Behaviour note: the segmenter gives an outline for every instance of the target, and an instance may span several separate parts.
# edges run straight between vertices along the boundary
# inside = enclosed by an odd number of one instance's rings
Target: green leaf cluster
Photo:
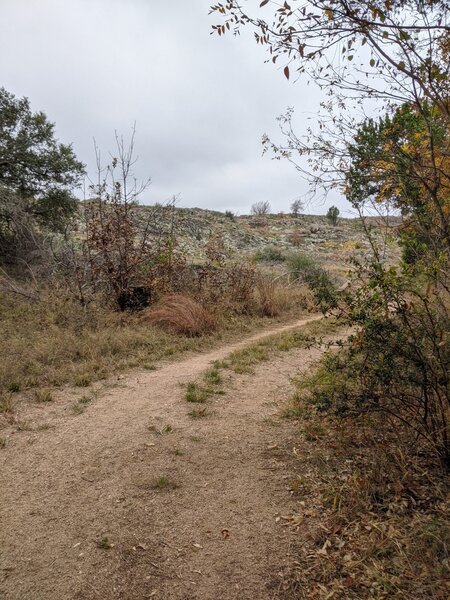
[[[59,143],[55,136],[55,125],[51,123],[43,112],[32,112],[28,98],[19,99],[4,89],[0,87],[0,227],[5,228],[19,207],[41,226],[54,231],[61,230],[76,208],[77,203],[72,191],[80,184],[86,168],[76,157],[71,145]]]

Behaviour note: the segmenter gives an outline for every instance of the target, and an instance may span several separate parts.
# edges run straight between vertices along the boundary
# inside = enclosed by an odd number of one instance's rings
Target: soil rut
[[[120,381],[120,387],[109,389],[82,414],[75,416],[55,412],[51,429],[37,433],[21,432],[0,454],[0,598],[7,600],[125,599],[160,598],[170,600],[264,600],[278,597],[273,585],[277,571],[290,560],[291,531],[276,516],[294,509],[282,469],[277,468],[276,450],[279,438],[291,435],[290,425],[271,426],[270,417],[289,388],[289,375],[300,367],[304,369],[320,355],[318,350],[297,350],[259,366],[253,376],[234,376],[225,384],[226,396],[215,396],[208,408],[210,415],[196,420],[187,415],[192,406],[186,403],[181,385],[200,376],[211,362],[268,335],[297,327],[317,317],[312,317],[259,335],[239,343],[163,366],[156,371],[134,373]],[[154,487],[159,477],[160,490]],[[168,424],[173,431],[163,431]]]

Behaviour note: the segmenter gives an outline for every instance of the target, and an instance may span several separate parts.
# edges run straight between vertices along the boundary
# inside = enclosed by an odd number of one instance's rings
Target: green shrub
[[[325,354],[315,374],[298,383],[299,389],[307,394],[311,402],[319,409],[343,417],[364,417],[367,423],[378,423],[373,429],[375,436],[381,427],[386,426],[411,439],[411,447],[417,452],[427,452],[438,458],[446,468],[450,470],[450,402],[448,380],[450,369],[450,352],[445,336],[450,329],[450,323],[446,309],[438,300],[421,296],[405,304],[399,293],[402,283],[392,275],[383,281],[383,294],[374,286],[372,291],[368,286],[348,295],[346,309],[349,313],[348,323],[359,330],[347,340],[346,347],[335,354]]]
[[[271,246],[267,246],[259,250],[254,254],[254,259],[259,262],[284,262],[286,259],[286,255],[278,248]]]
[[[286,258],[286,262],[289,270],[291,274],[298,278],[304,278],[310,273],[320,268],[318,265],[316,260],[311,256],[305,253],[301,252],[293,252],[288,254]]]
[[[340,213],[339,209],[335,206],[331,206],[328,210],[326,216],[326,217],[330,223],[334,226],[336,226],[338,221],[338,217]]]
[[[334,283],[325,269],[319,265],[313,257],[307,254],[298,252],[288,254],[286,259],[287,265],[290,272],[296,279],[305,283],[309,286],[313,293],[316,301],[321,310],[325,312],[337,307],[337,291]]]
[[[185,397],[186,401],[193,403],[203,403],[207,400],[211,393],[208,389],[204,388],[193,382],[187,384]]]

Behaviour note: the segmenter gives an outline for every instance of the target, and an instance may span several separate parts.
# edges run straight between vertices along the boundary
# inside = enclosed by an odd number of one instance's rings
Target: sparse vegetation
[[[447,484],[423,455],[410,455],[408,442],[394,430],[378,431],[378,435],[368,437],[367,419],[357,418],[345,423],[341,420],[319,412],[305,397],[302,378],[297,383],[298,391],[290,401],[283,415],[299,419],[302,436],[301,449],[290,460],[289,469],[298,473],[298,479],[291,488],[300,495],[302,500],[297,517],[301,522],[307,514],[309,533],[299,553],[299,565],[305,561],[316,575],[312,578],[299,566],[284,574],[282,585],[287,590],[301,588],[306,595],[316,589],[323,589],[339,598],[367,598],[444,597],[449,566],[450,530],[448,526],[450,508],[446,498]]]
[[[83,395],[78,401],[80,404],[85,405],[92,403],[93,399],[93,397],[89,395]]]
[[[150,488],[154,490],[161,491],[169,491],[177,489],[180,486],[174,481],[166,476],[160,476],[152,481],[150,484]]]
[[[283,352],[287,352],[296,348],[304,348],[316,344],[320,344],[320,335],[329,335],[339,330],[340,325],[335,319],[323,319],[308,323],[297,331],[278,334],[265,338],[257,343],[236,351],[227,356],[225,360],[220,363],[220,367],[224,369],[230,369],[237,373],[252,373],[255,366],[262,362],[265,362]]]
[[[3,358],[0,373],[0,390],[7,391],[12,386],[21,390],[54,387],[67,383],[83,388],[118,371],[139,365],[151,369],[155,369],[155,363],[169,356],[175,356],[189,350],[211,347],[219,341],[229,340],[245,331],[249,332],[266,323],[262,318],[243,315],[224,320],[218,330],[210,335],[199,338],[191,338],[166,332],[147,323],[144,316],[128,314],[121,315],[100,307],[92,306],[87,310],[65,294],[43,289],[40,293],[40,302],[0,293],[1,328],[0,351]]]
[[[188,416],[192,417],[194,419],[203,418],[209,415],[209,413],[207,407],[203,407],[199,408],[195,408],[188,412]]]
[[[208,389],[200,386],[194,382],[187,383],[185,398],[187,402],[196,403],[205,403],[208,398],[211,394],[211,391]]]
[[[35,401],[39,403],[45,403],[52,402],[53,400],[53,395],[51,391],[51,390],[43,388],[44,389],[36,389],[33,394]]]
[[[85,403],[81,403],[78,401],[79,402],[74,402],[71,406],[71,411],[73,415],[80,415],[84,412],[86,408],[86,404]]]
[[[213,386],[217,386],[222,384],[222,378],[219,371],[219,367],[215,364],[214,366],[207,370],[204,375],[204,381],[209,385]]]
[[[254,258],[256,261],[277,262],[282,262],[286,261],[286,254],[280,249],[276,247],[272,246],[266,246],[255,253]]]
[[[267,361],[272,356],[266,344],[262,342],[257,345],[252,346],[233,352],[226,360],[225,365],[236,373],[241,374],[253,372],[253,367],[261,362]]]
[[[113,547],[108,537],[105,536],[96,542],[97,547],[104,550],[107,550]]]
[[[164,425],[163,427],[159,427],[153,424],[151,424],[147,426],[147,430],[153,433],[160,435],[171,433],[174,431],[174,428],[169,424]]]
[[[9,393],[5,392],[0,395],[0,414],[3,413],[12,413],[13,411],[13,403],[11,393]]]

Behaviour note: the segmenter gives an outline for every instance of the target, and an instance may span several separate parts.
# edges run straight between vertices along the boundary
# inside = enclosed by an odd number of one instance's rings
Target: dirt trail
[[[235,376],[225,385],[226,395],[213,397],[207,418],[193,419],[186,414],[193,406],[186,403],[181,385],[200,376],[212,361],[224,358],[230,352],[269,335],[299,326],[317,317],[310,318],[254,336],[238,343],[163,366],[156,371],[134,373],[120,381],[120,386],[108,390],[80,415],[68,415],[66,411],[54,412],[50,430],[18,433],[0,455],[0,599],[9,600],[123,599],[140,600],[151,598],[174,600],[264,600],[278,597],[269,583],[276,578],[276,570],[289,560],[290,532],[275,516],[293,509],[293,502],[273,451],[281,436],[289,436],[289,426],[271,426],[270,416],[289,388],[289,375],[318,358],[318,350],[297,350],[260,366],[252,376]],[[178,488],[155,490],[152,484],[160,476]],[[160,434],[148,430],[153,425],[158,430],[169,424],[173,431]]]

